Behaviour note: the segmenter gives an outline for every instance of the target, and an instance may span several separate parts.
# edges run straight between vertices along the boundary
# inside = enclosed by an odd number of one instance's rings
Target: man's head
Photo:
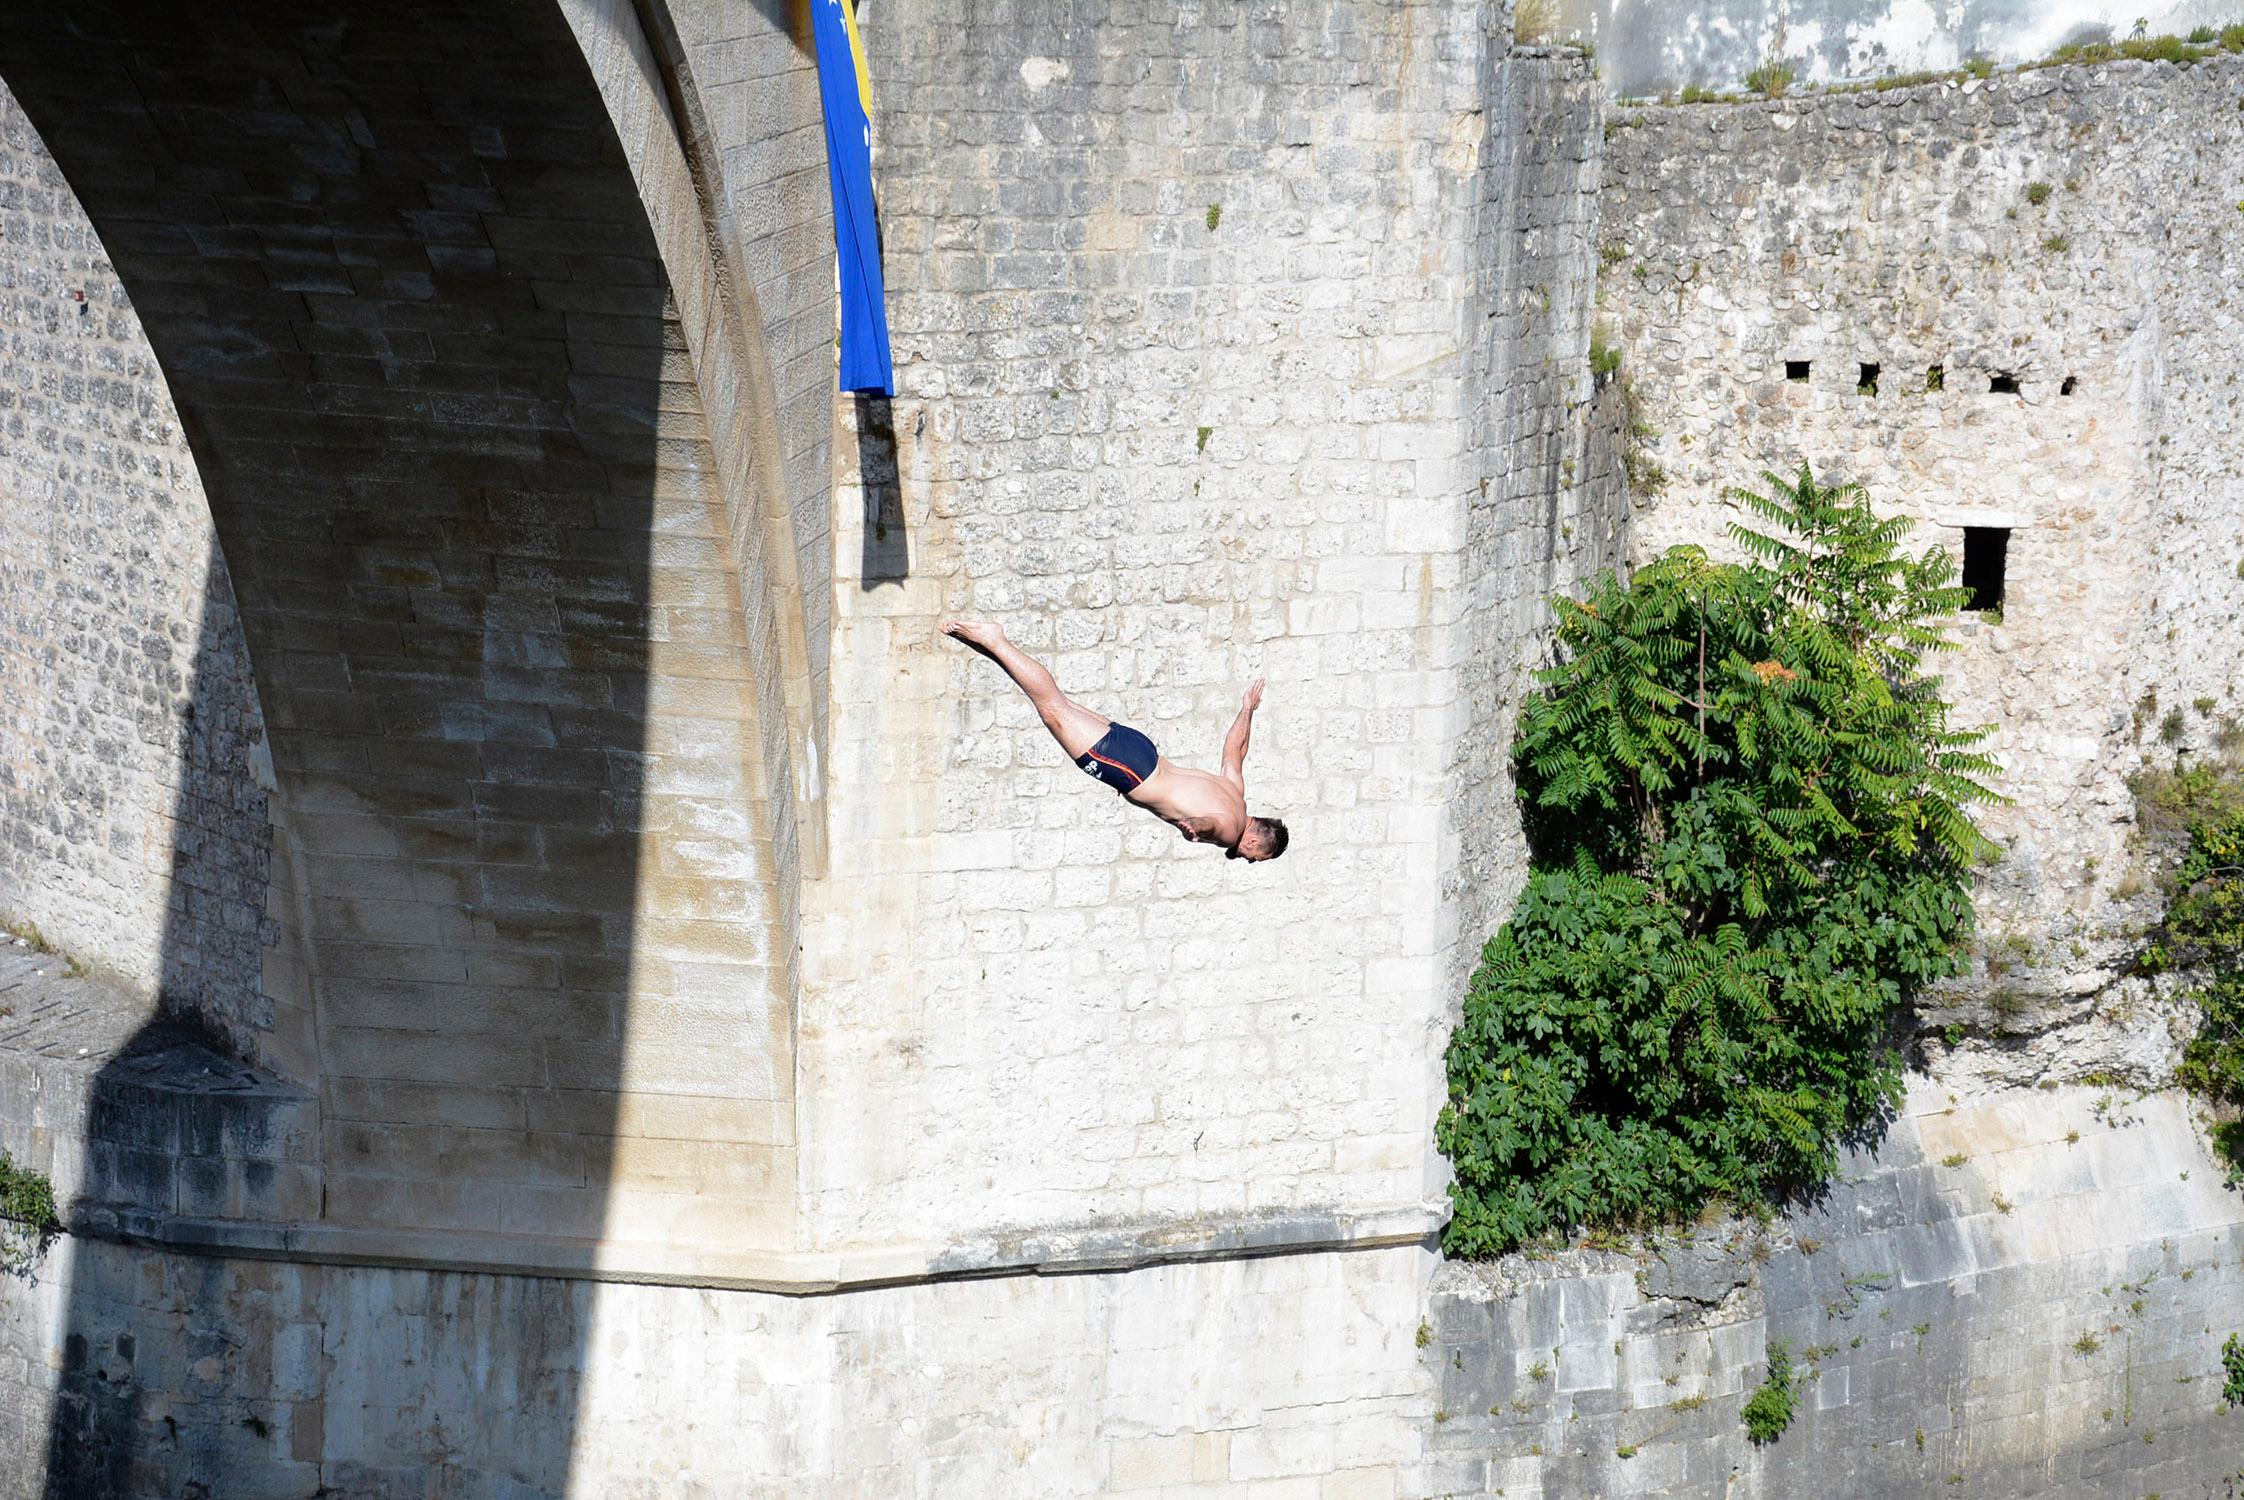
[[[1288,846],[1289,836],[1286,826],[1281,820],[1262,817],[1251,817],[1236,846],[1227,851],[1227,857],[1244,859],[1256,862],[1278,858]]]

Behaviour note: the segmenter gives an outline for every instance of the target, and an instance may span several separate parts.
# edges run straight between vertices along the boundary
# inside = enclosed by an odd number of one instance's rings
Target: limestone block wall
[[[1638,512],[1639,551],[1686,539],[1725,548],[1724,526],[1744,514],[1722,491],[1804,458],[1921,523],[1916,540],[1960,554],[1964,526],[2010,528],[2001,615],[1965,616],[1944,669],[1961,721],[1993,724],[2009,805],[1984,817],[2006,855],[1981,881],[1982,962],[1950,1017],[2007,1039],[1973,1064],[2010,1078],[2128,1066],[2159,1077],[2172,1041],[2159,1008],[2091,1003],[2123,969],[2135,929],[2155,912],[2133,845],[2130,772],[2214,752],[2236,717],[2240,472],[2235,361],[2239,233],[2232,186],[2244,167],[2243,64],[2229,58],[2191,69],[2144,64],[2046,70],[1973,83],[1728,107],[1616,108],[1601,202],[1605,305],[1670,483]]]
[[[1494,553],[1554,527],[1561,448],[1578,444],[1588,272],[1586,141],[1595,130],[1579,64],[1527,59],[1519,86],[1490,94],[1505,41],[1472,6],[1320,4],[1267,13],[1203,4],[1075,11],[953,3],[893,12],[868,24],[880,110],[875,133],[900,394],[842,438],[834,692],[833,869],[808,932],[802,1049],[806,1206],[815,1239],[947,1241],[944,1264],[1029,1256],[1081,1229],[1185,1241],[1250,1225],[1280,1240],[1421,1231],[1440,1207],[1428,1132],[1460,943],[1447,877],[1463,840],[1449,810],[1460,763],[1487,789],[1502,770],[1467,744],[1490,730],[1495,676],[1463,685],[1484,652],[1517,661],[1501,633],[1530,571],[1497,566]],[[1147,730],[1173,759],[1211,764],[1248,679],[1270,678],[1249,769],[1250,803],[1288,819],[1292,852],[1266,867],[1220,861],[1081,777],[994,668],[936,634],[946,615],[995,617],[1086,703]],[[1496,298],[1533,285],[1554,311],[1519,354]],[[1551,458],[1517,474],[1512,444]]]
[[[872,1500],[1126,1495],[1151,1499],[1290,1492],[1320,1500],[1390,1500],[1409,1494],[1434,1374],[1417,1343],[1429,1255],[1416,1247],[1168,1267],[1105,1275],[963,1281],[813,1298],[377,1268],[232,1261],[68,1241],[33,1278],[0,1280],[0,1498],[39,1500],[48,1457],[58,1494],[175,1495],[201,1484],[213,1494],[388,1500],[436,1492],[480,1496],[581,1494],[627,1500],[730,1500],[743,1494]],[[78,1287],[76,1323],[61,1320],[64,1285]]]
[[[847,573],[837,574],[832,535],[832,450],[836,308],[824,139],[808,6],[735,4],[727,0],[672,0],[664,7],[637,6],[642,17],[665,11],[683,47],[682,77],[694,92],[717,160],[711,184],[737,235],[742,284],[732,291],[748,311],[756,333],[758,405],[768,409],[769,425],[755,440],[770,449],[770,480],[791,521],[806,658],[808,700],[824,747],[833,590]],[[823,749],[799,775],[824,776]]]
[[[1467,408],[1477,442],[1462,535],[1465,587],[1454,608],[1464,637],[1459,678],[1463,717],[1454,746],[1450,814],[1458,849],[1445,869],[1441,896],[1456,925],[1445,991],[1457,1005],[1483,943],[1504,920],[1524,875],[1526,853],[1512,801],[1509,750],[1518,697],[1532,688],[1531,669],[1547,659],[1547,598],[1625,560],[1629,514],[1617,443],[1617,393],[1595,388],[1589,367],[1596,257],[1596,196],[1603,116],[1586,60],[1575,54],[1492,53],[1487,80],[1489,131],[1478,182],[1480,225],[1473,243],[1474,292],[1465,334],[1471,362]]]
[[[1806,1494],[2103,1497],[2228,1495],[2244,1478],[2244,1411],[2222,1400],[2221,1345],[2244,1324],[2244,1215],[2178,1098],[2100,1095],[2093,1089],[2024,1090],[1978,1106],[1922,1079],[1878,1151],[1849,1153],[1825,1195],[1763,1229],[1737,1222],[1658,1242],[1637,1257],[1572,1251],[1552,1259],[1443,1266],[1431,1286],[1429,1363],[1440,1384],[1415,1494],[1469,1496],[1779,1497]],[[1773,1444],[1751,1444],[1738,1416],[1781,1340],[1801,1379],[1795,1417]]]
[[[114,265],[14,97],[0,84],[0,519],[0,921],[30,925],[64,951],[115,976],[141,995],[301,1074],[311,1061],[309,1010],[301,981],[266,983],[265,965],[289,906],[268,904],[274,853],[263,724],[224,562],[179,417]]]
[[[1972,1497],[2218,1495],[2244,1470],[2244,1413],[2221,1402],[2219,1349],[2244,1309],[2244,1222],[2177,1100],[2038,1089],[1980,1107],[1922,1085],[1878,1152],[1850,1154],[1826,1198],[1767,1227],[1728,1223],[1638,1257],[1581,1252],[1483,1267],[1441,1266],[1417,1246],[1280,1256],[1057,1277],[984,1278],[803,1297],[383,1268],[252,1262],[63,1240],[31,1276],[0,1278],[0,1497],[32,1500],[51,1471],[63,1493],[178,1494],[189,1485],[275,1496],[469,1495],[999,1497],[1302,1495],[1306,1500],[1954,1493]],[[1751,1445],[1737,1416],[1780,1338],[1805,1376],[1796,1419],[1773,1446]]]

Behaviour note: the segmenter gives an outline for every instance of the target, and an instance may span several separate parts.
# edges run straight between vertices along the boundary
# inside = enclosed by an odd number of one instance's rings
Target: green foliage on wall
[[[2199,980],[2187,996],[2199,1006],[2202,1018],[2198,1034],[2188,1043],[2176,1073],[2177,1081],[2221,1105],[2244,1108],[2244,811],[2235,810],[2236,779],[2200,771],[2201,776],[2229,793],[2225,798],[2209,792],[2196,802],[2222,811],[2193,821],[2186,853],[2172,879],[2173,897],[2140,962],[2146,973],[2180,971]],[[2232,1120],[2216,1128],[2215,1145],[2229,1161],[2232,1177],[2244,1178],[2244,1122]]]
[[[51,1185],[46,1176],[18,1165],[6,1151],[0,1149],[0,1231],[13,1231],[0,1234],[0,1271],[18,1271],[31,1264],[46,1236],[61,1227]]]
[[[1787,61],[1773,56],[1748,72],[1744,80],[1746,92],[1776,99],[1785,94],[1797,79],[1797,70]]]
[[[2223,1392],[2225,1404],[2230,1407],[2244,1406],[2244,1336],[2232,1332],[2223,1343],[2222,1358],[2225,1378]]]
[[[1733,530],[1753,560],[1721,565],[1694,548],[1674,549],[1623,584],[1607,574],[1585,600],[1556,599],[1558,658],[1522,709],[1513,752],[1532,869],[1511,918],[1486,946],[1447,1054],[1449,1091],[1436,1133],[1455,1170],[1448,1250],[1486,1256],[1584,1224],[1628,1226],[1692,1217],[1712,1200],[1752,1201],[1829,1174],[1840,1134],[1871,1122],[1898,1098],[1901,1066],[1890,1023],[1920,985],[1959,972],[1971,924],[1970,867],[1987,847],[1965,812],[1997,767],[1973,747],[1985,731],[1956,731],[1924,656],[1947,645],[1938,623],[1966,602],[1946,553],[1900,554],[1908,522],[1875,516],[1859,486],[1820,486],[1804,464],[1793,482],[1768,474],[1769,494],[1733,492],[1778,531]]]
[[[1787,1345],[1782,1340],[1771,1343],[1768,1353],[1768,1370],[1765,1379],[1743,1405],[1740,1416],[1750,1438],[1756,1445],[1774,1441],[1790,1424],[1796,1411],[1797,1391]]]
[[[51,1185],[45,1176],[20,1166],[4,1151],[0,1151],[0,1218],[36,1231],[50,1230],[59,1226]]]

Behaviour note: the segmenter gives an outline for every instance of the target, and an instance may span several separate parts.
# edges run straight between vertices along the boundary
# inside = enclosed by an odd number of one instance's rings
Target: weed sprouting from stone
[[[1514,12],[1514,40],[1521,45],[1545,44],[1551,40],[1559,23],[1560,15],[1557,0],[1518,0]]]
[[[1205,220],[1207,230],[1211,232],[1216,231],[1221,219],[1223,210],[1221,203],[1212,203],[1207,206]]]
[[[18,1165],[6,1151],[0,1149],[0,1271],[22,1271],[30,1265],[49,1236],[61,1227],[51,1183],[45,1175]]]
[[[1797,1395],[1788,1346],[1780,1339],[1769,1346],[1767,1376],[1741,1409],[1741,1420],[1752,1442],[1762,1446],[1773,1441],[1790,1425],[1796,1411]]]
[[[1624,376],[1621,382],[1623,422],[1622,462],[1630,493],[1641,498],[1656,496],[1664,490],[1668,480],[1667,472],[1649,453],[1649,444],[1661,434],[1642,416],[1642,402],[1634,382]]]
[[[2225,1377],[2223,1389],[2224,1405],[2230,1408],[2244,1406],[2244,1335],[2232,1332],[2226,1339],[2222,1348],[2222,1361]]]
[[[1748,72],[1744,81],[1745,90],[1771,98],[1782,97],[1797,79],[1797,71],[1789,62],[1773,56],[1762,64]]]

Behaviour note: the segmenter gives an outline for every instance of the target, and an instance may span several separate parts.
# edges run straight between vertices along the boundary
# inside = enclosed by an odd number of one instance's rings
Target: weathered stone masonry
[[[1603,207],[1605,309],[1671,485],[1637,513],[1643,547],[1687,539],[1726,548],[1723,525],[1742,514],[1722,491],[1805,458],[1919,522],[1918,543],[1960,551],[1967,525],[2009,529],[2004,607],[1968,626],[1944,667],[1962,721],[1992,723],[2010,805],[1985,815],[2006,854],[1981,883],[1985,963],[1929,1025],[1958,1020],[1983,1036],[1947,1069],[2012,1083],[2117,1070],[2149,1083],[2170,1072],[2177,1027],[2165,1009],[2116,981],[2160,898],[2138,864],[2129,773],[2213,753],[2244,711],[2237,645],[2244,597],[2244,412],[2237,384],[2244,182],[2244,62],[2226,56],[2196,67],[2126,63],[1768,105],[1614,110]],[[1876,393],[1857,388],[1874,364]]]
[[[1888,148],[1810,145],[1838,105],[1607,117],[1580,57],[1510,48],[1504,14],[1453,3],[1226,6],[1123,0],[869,8],[900,394],[869,434],[831,400],[831,255],[804,15],[784,7],[524,0],[477,34],[443,25],[252,23],[220,65],[183,44],[137,62],[151,117],[292,167],[124,190],[130,114],[50,143],[95,190],[81,211],[27,124],[7,128],[1,264],[105,296],[98,338],[9,286],[4,651],[10,847],[0,894],[115,973],[90,982],[21,956],[1,966],[0,1143],[57,1168],[79,1229],[0,1291],[0,1453],[0,1494],[1055,1495],[1395,1498],[1461,1494],[2215,1493],[2239,1432],[2207,1378],[2244,1269],[2234,1202],[2177,1100],[2001,1089],[2042,1054],[1990,1039],[1943,1059],[1883,1148],[1766,1234],[1718,1229],[1653,1259],[1441,1267],[1427,1245],[1443,1178],[1429,1135],[1453,997],[1523,867],[1502,751],[1550,590],[1704,526],[1732,457],[1799,444],[1897,460],[1873,484],[2048,464],[2106,552],[2131,537],[2161,448],[2191,527],[2221,524],[2226,391],[2185,377],[2235,354],[2221,285],[2184,335],[2160,278],[2225,275],[2225,221],[2157,174],[2080,161],[2127,209],[2123,256],[2047,307],[1965,276],[1975,240],[2105,232],[2005,218],[1983,179],[2055,171],[2012,155],[2028,104],[2004,93],[1890,95]],[[947,613],[994,613],[1080,692],[1189,757],[1213,752],[1247,676],[1270,675],[1252,785],[1297,831],[1286,862],[1253,870],[1209,861],[1077,779],[996,672],[933,634]],[[2013,299],[2053,326],[2093,392],[2108,328],[2140,401],[2083,441],[2053,407],[2002,437],[1993,405],[1856,406],[1835,361],[1994,360]],[[2065,138],[2173,158],[2229,73],[2051,74]],[[176,703],[197,642],[235,716],[201,742],[148,715],[100,620],[143,608]],[[2009,871],[2042,872],[2113,799],[2028,753]],[[2064,697],[1973,673],[1982,639],[2027,640],[2043,513],[2028,508],[2011,557],[2017,620],[1975,634],[1957,677],[2038,739]],[[113,605],[71,575],[66,527],[124,494],[159,546]],[[1600,310],[1652,415],[1672,492],[1624,503],[1617,388],[1586,369]],[[1775,1336],[1814,1369],[1805,1414],[1776,1448],[1749,1450],[1735,1416]],[[164,961],[200,944],[221,956],[174,1005],[261,1069],[143,1030]],[[1912,325],[1883,310],[1884,222],[1936,225]],[[2214,641],[2231,565],[2155,537],[2148,549]],[[592,995],[612,1001],[594,1088],[561,1079],[555,1026]],[[511,782],[499,767],[566,761],[605,682],[602,782]],[[0,72],[58,118],[102,82],[9,48]],[[2133,574],[2056,573],[2073,617],[2147,611]],[[548,881],[538,923],[482,934],[476,909],[519,880]],[[1706,345],[1812,362],[1804,389],[1695,361]],[[281,471],[219,459],[284,451],[289,498],[248,528],[228,497]],[[53,721],[78,711],[154,737],[113,764]],[[401,677],[368,632],[475,638]],[[302,708],[435,714],[440,733],[312,725]],[[419,1037],[337,1069],[323,1021]],[[134,831],[162,812],[211,838],[62,837],[53,820]],[[354,511],[348,497],[432,453],[455,466]],[[2161,1034],[2114,1014],[2077,1059],[2117,1038],[2149,1069]],[[2051,882],[1998,871],[2004,911],[2045,912]],[[463,977],[342,971],[377,945],[393,968],[460,959]],[[476,847],[400,858],[386,840],[450,828]],[[97,458],[165,479],[112,493],[86,480]],[[243,603],[201,591],[215,534]],[[2156,662],[2190,692],[2228,651]],[[373,419],[389,439],[347,463],[327,449]],[[521,403],[474,443],[464,400]],[[99,6],[54,56],[100,57]],[[572,632],[515,619],[592,608],[605,624]],[[299,307],[231,329],[231,297]],[[605,978],[567,938],[596,917]]]

